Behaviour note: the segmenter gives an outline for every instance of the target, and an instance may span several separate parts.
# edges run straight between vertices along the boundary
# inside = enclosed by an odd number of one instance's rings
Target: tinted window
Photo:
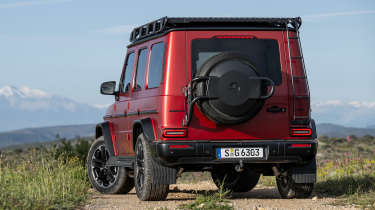
[[[157,43],[152,46],[151,53],[149,69],[148,78],[148,88],[160,87],[160,84],[162,76],[162,72],[164,53],[164,43]]]
[[[197,72],[202,64],[213,56],[217,55],[224,52],[237,52],[242,54],[246,56],[249,60],[255,67],[258,72],[263,76],[268,77],[274,81],[276,85],[280,85],[282,80],[281,71],[280,57],[279,52],[279,48],[278,44],[276,40],[268,39],[249,39],[231,38],[225,39],[213,38],[211,39],[197,39],[192,41],[192,76],[194,77],[196,72]]]
[[[134,53],[132,53],[128,55],[125,68],[125,73],[123,78],[122,87],[122,92],[126,92],[130,89],[132,72],[132,68],[134,65]]]
[[[138,56],[137,69],[136,74],[135,89],[141,89],[144,85],[144,80],[145,72],[147,61],[147,49],[141,49]]]

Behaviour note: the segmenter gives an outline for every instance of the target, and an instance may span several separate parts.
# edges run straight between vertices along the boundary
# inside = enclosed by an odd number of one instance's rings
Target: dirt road
[[[165,207],[168,209],[176,209],[181,204],[191,202],[195,199],[197,193],[204,193],[208,191],[216,191],[217,189],[213,183],[209,181],[203,181],[196,184],[183,184],[171,185],[169,194],[166,201],[155,201],[149,202],[139,201],[135,193],[134,188],[128,195],[103,195],[98,193],[94,193],[94,198],[83,208],[88,210],[105,209],[151,209],[151,210]],[[242,193],[234,194],[230,199],[235,209],[285,209],[359,209],[351,206],[336,206],[330,205],[334,200],[333,198],[295,199],[281,199],[276,188],[272,187],[257,186],[255,189],[247,193]]]

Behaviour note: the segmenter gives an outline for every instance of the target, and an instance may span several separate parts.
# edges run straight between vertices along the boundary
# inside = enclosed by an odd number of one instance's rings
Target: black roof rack
[[[130,36],[130,42],[133,43],[144,39],[152,36],[158,34],[162,33],[171,29],[186,28],[218,28],[222,27],[231,28],[266,28],[283,29],[289,27],[298,30],[301,25],[302,21],[300,17],[292,18],[245,18],[223,17],[195,17],[191,18],[187,17],[164,17],[159,19],[138,27],[134,28]]]

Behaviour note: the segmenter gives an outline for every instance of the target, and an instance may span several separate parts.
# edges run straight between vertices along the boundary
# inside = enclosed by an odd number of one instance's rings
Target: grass
[[[80,139],[74,142],[62,140],[57,144],[32,148],[18,148],[0,153],[0,209],[75,209],[84,203],[90,195],[87,192],[90,187],[87,177],[84,162],[92,139]],[[318,167],[317,176],[318,180],[314,193],[321,197],[332,197],[339,198],[337,204],[355,204],[367,208],[375,208],[375,138],[371,136],[358,137],[352,136],[348,138],[336,138],[320,137],[317,161]],[[198,194],[194,202],[180,206],[179,209],[234,209],[228,199],[228,192],[224,192],[221,187],[218,192]],[[182,177],[178,179],[178,183],[197,183],[203,180],[211,180],[209,172],[197,173],[183,173]],[[266,186],[276,186],[274,177],[265,177],[260,178],[259,184]]]
[[[71,148],[65,153],[62,145],[70,143],[63,142],[49,149],[42,147],[3,152],[0,157],[0,187],[1,191],[0,198],[0,209],[75,209],[85,201],[89,197],[88,190],[90,188],[82,156],[76,155],[72,151],[78,148],[82,149],[83,141]]]
[[[324,197],[336,197],[341,198],[335,203],[340,204],[354,204],[359,205],[364,208],[375,208],[375,137],[370,136],[366,136],[359,138],[355,136],[351,136],[347,138],[336,138],[320,137],[319,142],[318,169],[317,173],[318,181],[316,184],[315,189],[316,193]]]
[[[184,210],[230,210],[234,209],[232,203],[227,199],[230,193],[230,191],[225,191],[223,187],[224,183],[223,181],[218,191],[210,194],[209,193],[199,194],[197,196],[194,202],[187,204],[183,204],[179,206],[179,209]]]
[[[366,136],[359,138],[351,135],[350,138],[329,138],[324,136],[319,138],[319,143],[317,165],[317,182],[315,186],[315,194],[321,197],[331,197],[340,198],[335,204],[353,204],[358,205],[364,208],[375,208],[375,138],[371,136]],[[263,177],[260,178],[259,184],[266,186],[276,186],[275,177],[271,176]]]

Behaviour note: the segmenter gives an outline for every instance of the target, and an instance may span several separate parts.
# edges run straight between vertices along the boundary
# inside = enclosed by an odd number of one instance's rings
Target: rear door
[[[264,106],[256,116],[248,121],[237,125],[225,126],[220,126],[211,121],[195,107],[194,116],[189,131],[189,138],[194,139],[221,139],[225,140],[236,139],[281,139],[289,137],[289,130],[288,87],[288,77],[285,60],[285,56],[283,39],[283,35],[281,31],[201,31],[192,31],[187,33],[187,45],[188,53],[187,60],[189,75],[193,78],[203,63],[213,56],[225,52],[236,52],[246,54],[256,69],[260,71],[265,76],[273,80],[276,85],[274,95],[270,98],[266,100]]]
[[[135,52],[129,52],[126,59],[119,87],[119,93],[116,110],[116,115],[115,122],[117,130],[117,141],[119,153],[120,155],[125,156],[129,154],[129,147],[131,147],[131,143],[130,132],[131,132],[128,118],[129,101],[131,96],[131,84],[135,58]]]

